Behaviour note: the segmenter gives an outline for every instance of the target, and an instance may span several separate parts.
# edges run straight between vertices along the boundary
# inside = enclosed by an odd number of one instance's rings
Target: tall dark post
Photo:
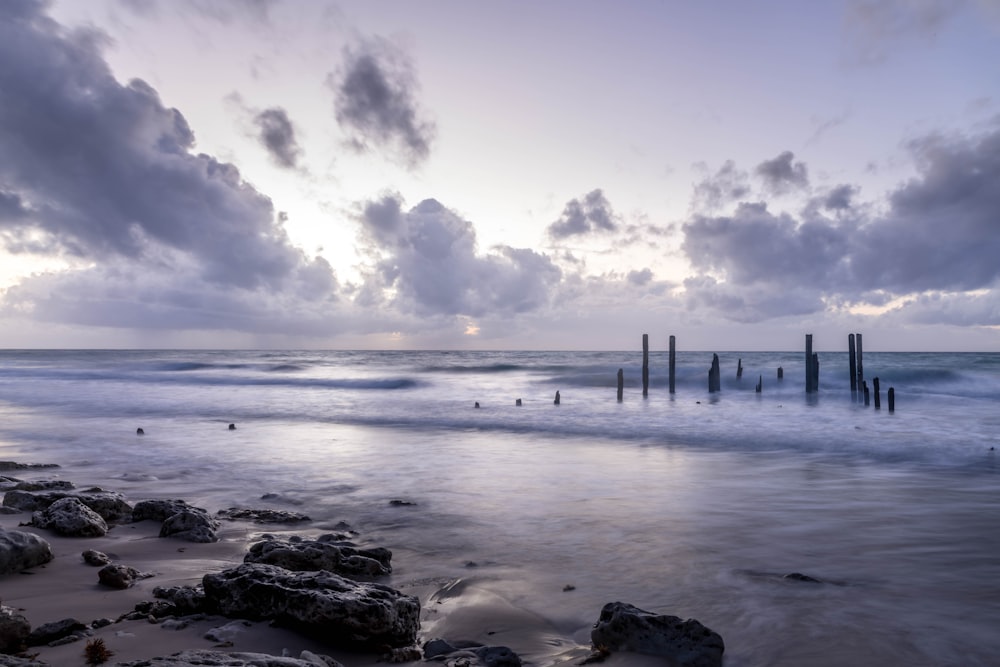
[[[762,375],[759,375],[759,380],[755,388],[755,392],[757,393],[761,393],[762,391]]]
[[[813,355],[812,348],[813,338],[812,334],[805,334],[805,389],[806,393],[812,393],[816,390],[813,385]]]
[[[862,381],[863,393],[863,398],[865,407],[868,407],[870,404],[870,393],[869,388],[866,381]]]
[[[848,337],[849,353],[849,364],[850,386],[852,396],[852,400],[856,400],[857,396],[857,362],[855,342],[855,334],[851,333]]]
[[[783,380],[783,367],[779,366],[777,369],[777,379],[779,380]]]
[[[676,343],[674,335],[670,335],[669,340],[669,391],[671,394],[675,393],[675,379],[676,357]]]
[[[859,391],[864,383],[863,362],[863,355],[862,334],[858,332],[855,337],[856,338],[857,356],[857,384]]]
[[[561,400],[560,391],[557,390],[555,394],[554,400],[554,404],[556,405],[560,405]]]
[[[742,363],[742,359],[740,357],[738,360],[737,377],[737,379],[741,379],[743,371]]]
[[[888,406],[888,410],[891,415],[894,412],[895,404],[895,397],[894,388],[890,387],[887,392]]]
[[[620,368],[617,373],[617,399],[619,402],[623,401],[623,394],[624,382],[623,369]]]
[[[819,380],[819,366],[818,353],[813,353],[812,358],[812,366],[811,370],[812,376],[812,381],[813,393],[818,392]]]
[[[712,365],[709,372],[709,392],[719,392],[721,389],[721,382],[719,358],[717,354],[713,353],[713,358]]]
[[[642,382],[643,390],[643,397],[648,397],[649,375],[649,338],[648,334],[643,334],[642,340],[643,348]]]
[[[880,393],[880,387],[879,378],[875,377],[872,382],[873,386],[874,398],[874,406],[876,410],[880,410],[881,406]]]

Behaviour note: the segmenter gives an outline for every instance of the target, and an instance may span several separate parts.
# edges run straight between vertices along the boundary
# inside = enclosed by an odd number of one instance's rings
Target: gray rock
[[[186,501],[179,499],[155,499],[138,501],[132,509],[132,521],[150,520],[162,522],[174,515],[185,511],[200,512],[207,515],[207,510],[189,505]]]
[[[194,587],[190,586],[176,586],[174,587],[154,587],[152,592],[154,597],[164,601],[173,607],[173,615],[188,615],[204,612],[205,594],[201,586]]]
[[[92,566],[103,566],[108,564],[112,561],[105,553],[91,549],[83,551],[81,555],[85,563]]]
[[[59,490],[37,491],[28,491],[15,489],[5,492],[2,505],[32,512],[43,510],[59,500],[69,497],[75,498],[100,515],[105,522],[112,523],[119,523],[131,520],[132,508],[125,500],[121,493],[108,491],[97,488],[76,492]]]
[[[48,623],[39,626],[32,630],[27,640],[28,645],[33,646],[45,645],[57,641],[74,634],[86,634],[88,627],[73,617],[62,620]]]
[[[61,536],[76,537],[98,537],[106,535],[108,527],[104,519],[96,512],[75,497],[64,497],[54,502],[46,508],[33,513],[31,524],[36,527],[52,530]]]
[[[483,667],[522,667],[522,661],[520,657],[509,648],[505,646],[483,646],[473,650]]]
[[[605,605],[591,633],[591,640],[596,648],[612,651],[627,651],[650,655],[667,657],[679,667],[721,667],[724,643],[720,635],[693,619],[683,620],[675,616],[653,614],[626,603],[614,602]]]
[[[302,651],[299,658],[284,657],[258,653],[236,652],[232,653],[199,649],[190,649],[164,657],[156,657],[151,659],[117,663],[117,667],[202,667],[207,666],[230,667],[343,667],[339,662],[327,656],[318,655],[308,651]]]
[[[131,567],[120,564],[108,564],[101,569],[98,573],[99,583],[106,586],[117,589],[126,589],[130,587],[139,579],[147,578],[154,575],[143,573]]]
[[[0,667],[50,667],[49,663],[40,661],[33,658],[22,658],[14,655],[0,654]]]
[[[14,573],[49,562],[54,558],[48,542],[34,533],[19,531],[10,531],[0,528],[0,575]]]
[[[65,490],[70,490],[75,488],[72,482],[65,480],[40,480],[36,481],[21,481],[12,488],[17,490],[32,491]]]
[[[56,464],[27,464],[10,461],[0,461],[0,471],[23,470],[32,470],[54,468],[60,467]]]
[[[12,653],[20,651],[26,643],[31,631],[30,623],[25,617],[12,608],[0,605],[0,653]]]
[[[199,543],[217,542],[219,538],[217,533],[220,523],[201,511],[184,510],[167,518],[163,523],[159,535],[161,537],[171,537]]]
[[[311,521],[310,517],[302,513],[282,510],[241,508],[230,508],[216,512],[218,517],[232,521],[243,520],[261,524],[282,523],[295,523]]]
[[[328,571],[308,572],[293,572],[271,565],[256,563],[245,563],[237,567],[205,575],[203,581],[207,607],[227,617],[257,620],[270,619],[325,642],[346,648],[379,649],[384,645],[391,648],[413,644],[419,627],[420,603],[417,598],[380,584],[356,582]]]
[[[391,574],[391,551],[384,548],[363,549],[322,540],[307,540],[287,541],[275,539],[268,539],[252,545],[243,559],[246,563],[264,563],[278,566],[288,570],[299,571],[312,571],[325,570],[346,576],[376,577]]]

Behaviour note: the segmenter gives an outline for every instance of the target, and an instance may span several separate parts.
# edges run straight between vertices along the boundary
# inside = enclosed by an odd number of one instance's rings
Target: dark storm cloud
[[[694,186],[692,205],[695,210],[704,211],[712,211],[745,197],[750,193],[748,174],[736,168],[735,163],[729,159],[714,175],[708,176]]]
[[[307,298],[319,298],[334,289],[334,276],[324,261],[310,260],[290,244],[269,199],[244,182],[235,166],[192,151],[195,137],[179,110],[165,107],[154,89],[139,79],[122,86],[111,73],[100,52],[102,37],[91,31],[67,31],[44,15],[44,4],[28,0],[0,3],[0,174],[0,187],[8,201],[18,200],[25,215],[0,218],[0,237],[10,250],[59,253],[113,266],[142,265],[151,272],[177,270],[208,285],[249,290],[311,290]],[[121,290],[120,298],[125,300],[129,282],[113,282],[124,272],[107,271],[108,290]],[[35,241],[30,249],[21,242],[28,237]]]
[[[789,151],[785,151],[776,157],[761,163],[755,168],[755,173],[764,180],[765,190],[776,195],[784,194],[796,190],[808,188],[809,183],[807,166],[802,162],[793,162],[794,154]]]
[[[296,140],[294,128],[285,110],[279,107],[273,107],[257,112],[254,116],[253,121],[259,131],[257,137],[261,143],[268,151],[278,165],[288,168],[295,168],[302,151]]]
[[[327,83],[335,91],[335,109],[337,121],[349,133],[351,144],[359,150],[368,150],[372,145],[398,151],[408,165],[414,166],[427,159],[435,130],[434,124],[420,117],[415,97],[417,85],[412,66],[404,54],[385,40],[372,40],[355,49],[345,50],[345,63],[342,71],[328,76]]]
[[[854,202],[858,189],[850,185],[839,185],[807,206],[802,215],[772,214],[764,203],[741,204],[732,216],[695,216],[684,225],[683,251],[701,276],[689,285],[689,298],[702,305],[739,313],[742,319],[772,317],[781,312],[781,298],[775,304],[759,296],[769,289],[778,296],[794,290],[801,297],[787,300],[787,314],[799,313],[805,304],[821,309],[820,297],[831,303],[883,303],[895,296],[926,294],[911,300],[911,306],[927,305],[930,293],[989,290],[993,300],[1000,276],[1000,198],[1000,127],[972,137],[928,136],[908,146],[916,160],[918,175],[889,193],[887,208],[872,216]],[[820,208],[835,214],[833,218],[820,215]]]
[[[534,310],[548,302],[551,291],[560,278],[561,272],[548,257],[530,250],[501,246],[485,256],[477,253],[475,232],[471,224],[435,200],[429,198],[404,213],[398,196],[389,195],[365,205],[360,217],[364,230],[371,242],[376,264],[368,278],[380,289],[396,290],[396,303],[401,309],[421,315],[505,316]]]
[[[559,219],[549,225],[548,230],[550,237],[557,239],[564,239],[569,237],[589,234],[595,232],[612,232],[618,230],[618,218],[601,189],[595,189],[580,199],[573,199],[567,202]]]

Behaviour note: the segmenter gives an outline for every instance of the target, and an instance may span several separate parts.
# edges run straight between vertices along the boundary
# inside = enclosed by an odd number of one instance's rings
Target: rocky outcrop
[[[357,582],[327,571],[309,572],[292,572],[279,567],[258,563],[245,563],[235,568],[205,575],[203,582],[207,607],[227,617],[260,620],[268,619],[336,646],[361,649],[407,646],[414,642],[419,628],[420,603],[418,599],[377,583]]]
[[[71,497],[78,500],[98,514],[108,523],[119,523],[131,520],[132,508],[124,499],[123,494],[96,488],[76,492],[61,490],[33,491],[15,489],[5,492],[2,505],[32,512],[44,510],[56,502],[64,498]]]
[[[0,605],[0,653],[14,653],[20,651],[26,644],[31,631],[31,626],[27,619],[13,608]]]
[[[506,646],[484,646],[480,645],[457,647],[442,639],[433,639],[426,642],[423,647],[423,659],[429,661],[445,661],[449,664],[462,664],[471,667],[522,667],[522,661],[519,655]]]
[[[282,510],[243,508],[230,508],[216,512],[218,517],[232,521],[241,520],[262,524],[280,524],[297,523],[311,521],[310,517],[302,513]]]
[[[200,512],[206,514],[207,510],[190,505],[186,501],[179,499],[154,499],[150,500],[143,500],[136,503],[132,511],[132,521],[150,520],[162,522],[174,515],[184,511]]]
[[[605,605],[591,633],[591,640],[597,649],[603,651],[626,651],[657,656],[663,656],[671,660],[679,667],[721,667],[724,643],[720,635],[693,619],[683,620],[675,616],[654,614],[626,603],[614,602]]]
[[[20,531],[10,531],[0,528],[0,575],[14,573],[49,562],[54,558],[49,543],[42,538],[32,533]]]
[[[169,517],[163,522],[159,535],[161,537],[171,537],[199,543],[217,542],[219,538],[217,533],[220,523],[203,511],[196,511],[192,509],[179,512]]]
[[[54,502],[45,509],[34,512],[31,523],[34,527],[49,529],[60,535],[70,537],[100,537],[106,535],[108,531],[108,525],[100,515],[75,497],[64,497]]]
[[[302,651],[299,658],[283,657],[257,653],[238,652],[230,653],[210,650],[190,649],[164,657],[117,663],[117,667],[200,667],[211,665],[230,667],[342,667],[341,663],[327,656],[315,654],[309,651]]]
[[[27,639],[27,644],[31,646],[37,646],[44,645],[63,640],[68,637],[75,636],[82,637],[86,635],[88,630],[87,626],[76,619],[72,618],[68,618],[62,620],[43,624],[32,630]]]
[[[286,540],[270,539],[253,544],[243,559],[248,563],[264,563],[295,571],[312,571],[325,570],[349,577],[376,577],[392,573],[391,562],[392,554],[390,550],[382,547],[363,549],[337,542],[335,536],[330,534],[321,536],[315,540]]]

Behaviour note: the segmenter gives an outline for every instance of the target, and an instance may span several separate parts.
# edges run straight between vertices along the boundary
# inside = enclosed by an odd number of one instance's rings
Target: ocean
[[[1000,665],[1000,464],[1000,353],[864,353],[865,377],[881,379],[881,410],[851,400],[847,353],[820,352],[819,392],[805,394],[804,353],[720,352],[722,391],[706,390],[712,353],[679,351],[675,394],[667,392],[667,352],[651,352],[649,394],[641,396],[641,352],[0,351],[0,459],[62,466],[45,475],[123,491],[129,498],[178,497],[213,511],[228,507],[271,507],[306,512],[314,521],[297,532],[325,533],[345,521],[359,532],[359,542],[392,548],[395,587],[430,581],[470,583],[533,615],[552,647],[585,643],[604,603],[621,600],[651,611],[698,619],[724,637],[726,666]],[[617,369],[626,377],[623,401],[616,400]],[[889,413],[885,391],[895,390],[895,411]],[[784,578],[798,572],[819,582]]]

